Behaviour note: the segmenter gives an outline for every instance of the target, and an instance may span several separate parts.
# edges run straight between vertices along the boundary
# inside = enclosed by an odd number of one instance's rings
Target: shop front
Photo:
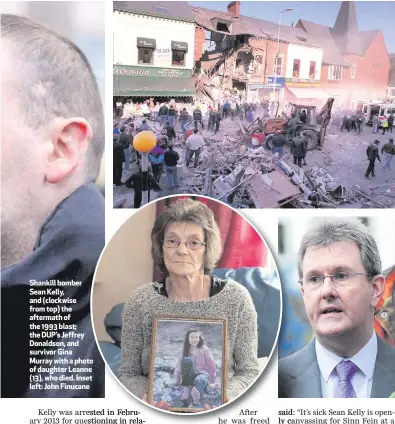
[[[284,94],[285,81],[285,77],[278,76],[275,79],[273,75],[272,77],[268,77],[266,82],[255,82],[255,81],[248,83],[247,92],[247,100],[252,101],[255,99],[261,99],[267,97],[273,98],[273,91],[275,91],[275,97],[279,100],[283,98]],[[275,90],[273,89],[275,85]]]
[[[188,69],[162,68],[154,67],[113,65],[113,96],[119,98],[148,98],[165,97],[163,98],[193,97],[195,94],[195,88],[192,76],[192,70]]]
[[[313,105],[317,106],[325,104],[329,97],[332,97],[329,94],[320,88],[320,81],[315,79],[286,78],[285,101],[292,103],[298,104]]]

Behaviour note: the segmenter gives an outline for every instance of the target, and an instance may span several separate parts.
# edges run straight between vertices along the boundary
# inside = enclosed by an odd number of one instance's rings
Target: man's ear
[[[371,306],[375,308],[377,305],[382,295],[384,289],[385,283],[385,277],[381,274],[374,276],[370,284],[372,285],[372,291]]]
[[[67,119],[61,118],[55,118],[50,126],[50,143],[48,151],[45,178],[48,183],[55,184],[61,181],[73,173],[78,166],[85,155],[92,138],[92,129],[89,123],[84,118],[71,118]]]

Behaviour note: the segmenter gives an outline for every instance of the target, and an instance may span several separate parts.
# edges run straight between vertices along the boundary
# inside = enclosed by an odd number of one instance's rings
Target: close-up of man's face
[[[317,336],[322,338],[342,335],[347,333],[351,336],[364,337],[372,333],[374,308],[377,304],[382,290],[381,279],[373,277],[372,281],[369,281],[362,261],[359,249],[356,243],[351,241],[341,241],[326,247],[312,247],[308,248],[302,264],[303,279],[302,290],[307,316]],[[333,275],[335,273],[341,277],[334,281],[326,277],[323,282],[317,284],[317,277]],[[345,274],[349,276],[342,281]],[[355,273],[362,275],[351,275]]]

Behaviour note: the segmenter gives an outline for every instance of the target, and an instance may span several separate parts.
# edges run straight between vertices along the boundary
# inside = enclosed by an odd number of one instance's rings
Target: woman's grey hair
[[[317,223],[305,233],[298,252],[297,263],[299,276],[300,280],[303,277],[302,266],[304,258],[308,249],[312,247],[326,247],[338,242],[351,241],[356,243],[360,251],[361,257],[366,273],[372,276],[380,274],[382,269],[381,259],[377,245],[374,239],[367,228],[362,222],[355,218],[347,218],[335,219],[326,219]],[[372,278],[368,276],[369,281]]]
[[[155,221],[151,234],[151,241],[152,243],[151,252],[154,263],[161,271],[168,275],[163,259],[163,240],[166,229],[171,223],[186,222],[191,222],[199,225],[203,228],[205,239],[204,271],[207,275],[214,269],[221,256],[221,241],[219,228],[214,218],[214,214],[204,203],[190,199],[181,199],[170,205]]]

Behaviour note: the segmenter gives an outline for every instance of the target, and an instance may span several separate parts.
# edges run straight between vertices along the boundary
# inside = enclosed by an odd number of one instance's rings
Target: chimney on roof
[[[232,13],[235,17],[239,17],[240,15],[240,1],[233,1],[229,3],[227,7],[228,9],[228,13]]]

